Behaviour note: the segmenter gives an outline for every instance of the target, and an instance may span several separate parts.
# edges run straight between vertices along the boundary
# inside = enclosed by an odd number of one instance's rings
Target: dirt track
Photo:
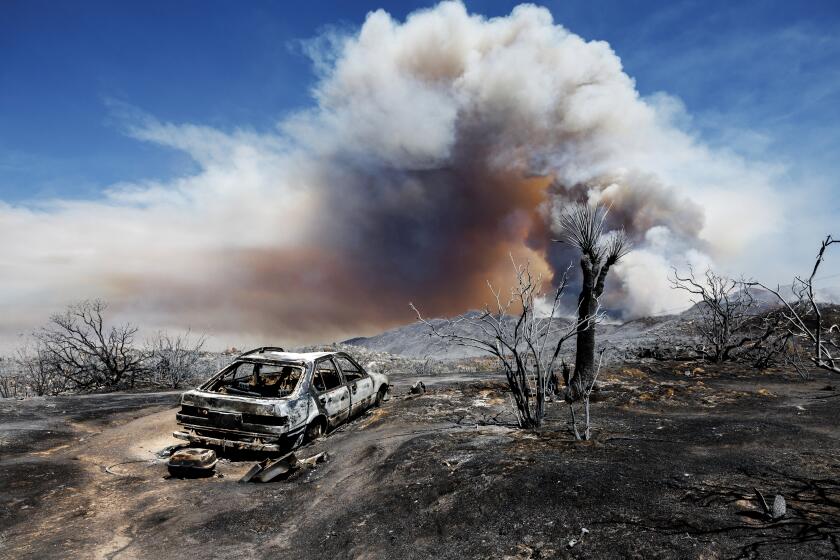
[[[398,383],[397,396],[383,407],[357,419],[305,452],[330,451],[330,461],[283,481],[264,485],[236,483],[252,462],[222,460],[217,470],[224,476],[200,480],[167,479],[165,463],[153,453],[172,443],[176,394],[90,396],[0,402],[0,556],[14,558],[245,558],[279,557],[316,558],[732,558],[835,558],[840,556],[840,428],[840,393],[827,389],[827,377],[804,383],[790,375],[697,371],[684,364],[636,364],[605,372],[604,389],[594,407],[597,438],[594,443],[574,443],[568,435],[566,407],[553,403],[545,430],[535,435],[511,428],[503,384],[486,376],[437,376],[423,397],[404,399],[407,378]],[[760,517],[753,486],[770,496],[780,492],[788,501],[788,517],[772,524]]]

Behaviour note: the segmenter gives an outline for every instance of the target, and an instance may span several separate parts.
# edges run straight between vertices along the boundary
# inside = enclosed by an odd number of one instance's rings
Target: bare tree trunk
[[[578,318],[578,328],[576,334],[576,348],[575,367],[572,373],[577,382],[568,385],[570,392],[569,397],[573,402],[580,398],[578,387],[587,387],[591,384],[595,363],[595,314],[597,310],[597,303],[594,291],[591,265],[582,258],[581,265],[583,273],[583,280],[579,297]]]
[[[570,403],[580,399],[582,388],[593,388],[595,376],[595,327],[599,320],[599,299],[604,290],[606,277],[611,266],[615,264],[631,250],[632,244],[623,230],[604,233],[604,223],[608,210],[601,206],[595,205],[575,204],[563,209],[557,217],[557,226],[561,234],[561,241],[579,249],[581,253],[580,265],[582,274],[582,281],[578,304],[578,324],[576,332],[577,345],[576,349],[575,368],[567,385],[566,398]]]
[[[568,269],[555,289],[550,313],[547,317],[535,312],[535,302],[543,296],[539,291],[542,281],[540,277],[532,275],[528,265],[521,266],[513,262],[518,284],[511,288],[511,298],[504,302],[501,293],[488,284],[496,302],[494,312],[487,306],[479,316],[466,315],[454,320],[444,320],[442,325],[425,320],[415,306],[410,305],[420,321],[429,327],[433,335],[457,345],[480,350],[497,358],[506,376],[517,416],[518,425],[522,428],[539,428],[545,415],[545,393],[548,389],[548,380],[554,376],[556,362],[564,342],[576,335],[578,325],[554,321],[567,281]],[[520,309],[516,316],[509,313],[514,305]],[[459,323],[471,327],[465,332]]]

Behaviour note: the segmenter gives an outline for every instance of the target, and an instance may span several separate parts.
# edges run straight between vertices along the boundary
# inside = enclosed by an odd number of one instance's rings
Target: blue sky
[[[545,174],[562,186],[607,198],[638,245],[616,269],[618,306],[629,316],[670,312],[690,304],[666,283],[671,266],[713,267],[722,273],[781,284],[812,266],[819,238],[838,233],[840,113],[840,2],[642,2],[625,0],[545,2],[555,22],[588,41],[606,41],[622,64],[602,43],[585,43],[554,28],[545,10],[497,1],[465,1],[468,12],[502,19],[480,22],[457,4],[338,2],[58,2],[5,0],[0,6],[0,237],[26,240],[0,246],[0,344],[36,327],[48,314],[81,297],[104,297],[127,319],[149,328],[192,328],[217,335],[221,344],[286,340],[311,342],[369,333],[407,321],[406,301],[432,302],[434,313],[457,313],[484,303],[484,281],[505,277],[493,251],[503,249],[554,271],[562,257],[538,246],[552,224],[545,205],[567,205],[572,194],[545,190],[538,200],[517,182],[523,174]],[[820,272],[826,296],[840,300],[840,260],[831,257]],[[317,74],[307,52],[335,64],[333,73]],[[406,16],[422,7],[435,8],[406,22]],[[218,227],[239,221],[248,214],[248,227]],[[316,320],[298,326],[301,309]],[[374,13],[381,6],[397,21]],[[493,136],[474,136],[486,126]]]
[[[309,91],[316,78],[298,43],[332,26],[351,28],[361,25],[368,11],[383,7],[398,18],[429,3],[415,2],[164,2],[52,2],[7,0],[0,9],[0,199],[17,204],[50,197],[95,198],[101,190],[116,182],[168,178],[191,173],[195,166],[185,154],[128,137],[121,126],[119,107],[126,103],[165,121],[200,123],[225,130],[243,126],[266,131],[291,111],[310,105]],[[643,2],[618,0],[605,2],[577,1],[547,2],[557,22],[585,38],[609,41],[644,96],[662,90],[682,99],[692,120],[684,123],[713,145],[724,145],[749,156],[788,164],[791,176],[808,182],[831,181],[837,172],[836,154],[840,143],[840,5],[836,2]],[[469,10],[491,16],[508,14],[515,2],[466,2]]]

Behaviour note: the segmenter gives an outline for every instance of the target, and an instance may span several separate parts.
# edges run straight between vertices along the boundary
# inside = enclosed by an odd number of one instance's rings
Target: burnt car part
[[[304,365],[299,362],[286,361],[281,362],[251,359],[243,359],[224,369],[222,374],[202,386],[202,389],[216,393],[227,394],[257,398],[281,398],[291,395],[296,388],[304,372]]]
[[[239,355],[236,359],[238,359],[249,355],[256,354],[262,354],[266,352],[285,352],[284,348],[280,347],[270,346],[263,346],[245,352]]]
[[[326,452],[322,452],[304,459],[299,459],[293,451],[275,460],[265,460],[254,464],[244,476],[238,482],[260,482],[265,483],[270,482],[281,477],[287,476],[303,468],[312,468],[317,464],[325,462],[329,457]]]
[[[170,457],[167,464],[168,470],[173,477],[184,478],[188,478],[207,477],[212,475],[218,460],[215,451],[210,449],[192,448],[176,450]]]
[[[276,453],[296,448],[303,441],[312,440],[387,398],[389,381],[385,375],[364,370],[351,356],[343,352],[288,353],[264,347],[241,356],[197,388],[181,395],[181,407],[175,417],[182,429],[173,436],[197,446]]]
[[[199,434],[194,431],[176,431],[172,433],[173,437],[195,444],[218,447],[224,450],[229,449],[243,451],[272,452],[275,453],[280,451],[282,446],[277,443],[263,443],[259,437],[255,437],[250,440],[234,439],[228,439],[201,434]]]

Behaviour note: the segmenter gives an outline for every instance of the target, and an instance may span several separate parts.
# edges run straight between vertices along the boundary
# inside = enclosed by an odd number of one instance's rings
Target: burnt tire
[[[305,440],[308,442],[314,441],[321,438],[325,435],[326,431],[326,425],[325,421],[321,418],[315,418],[307,427],[305,433]]]
[[[387,386],[384,386],[379,389],[373,406],[377,407],[381,406],[387,396],[388,388]]]

